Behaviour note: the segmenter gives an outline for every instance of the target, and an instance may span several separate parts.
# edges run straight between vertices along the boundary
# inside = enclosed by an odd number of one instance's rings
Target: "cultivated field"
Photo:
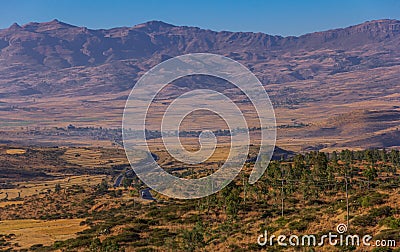
[[[25,219],[21,220],[4,220],[0,221],[0,234],[13,234],[10,241],[11,245],[10,248],[19,249],[29,249],[33,244],[40,248],[39,244],[46,246],[53,244],[55,241],[64,240],[77,237],[77,233],[87,229],[87,225],[80,225],[84,219],[70,219],[48,220],[44,220]],[[1,249],[7,249],[7,245]]]

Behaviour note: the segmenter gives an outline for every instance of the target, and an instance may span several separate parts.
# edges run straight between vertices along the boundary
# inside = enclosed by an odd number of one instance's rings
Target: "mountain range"
[[[152,21],[134,26],[94,30],[54,20],[42,23],[29,23],[21,26],[15,23],[8,28],[0,30],[0,117],[11,126],[39,123],[53,125],[62,122],[94,122],[100,111],[116,111],[117,115],[107,116],[100,122],[94,123],[109,126],[119,126],[124,99],[138,78],[153,66],[169,58],[187,53],[206,52],[224,55],[242,63],[256,74],[268,91],[277,111],[278,123],[285,125],[300,122],[313,127],[312,132],[319,131],[314,129],[343,114],[359,111],[361,115],[369,114],[361,110],[380,110],[397,114],[400,103],[400,20],[375,20],[344,28],[306,34],[298,37],[292,36],[286,37],[269,35],[264,33],[216,31],[184,26],[176,26],[159,21]],[[290,130],[283,132],[282,137],[293,140],[298,136]],[[399,121],[395,115],[390,121],[389,132]],[[80,120],[85,109],[89,119]],[[327,145],[335,145],[340,140],[331,141],[332,135]],[[45,121],[40,115],[55,117]],[[14,111],[18,111],[18,115],[9,116]],[[66,104],[59,104],[61,97]],[[368,130],[368,134],[377,134]],[[340,132],[335,131],[341,139]]]
[[[2,86],[13,84],[20,86],[7,92],[18,91],[23,94],[64,92],[66,88],[76,85],[80,87],[87,85],[86,91],[96,91],[97,87],[92,87],[94,81],[96,85],[107,86],[109,91],[130,89],[140,73],[168,58],[187,53],[202,52],[218,53],[232,58],[246,64],[262,80],[263,84],[282,83],[313,78],[318,75],[327,74],[333,75],[337,73],[399,65],[400,21],[394,20],[383,20],[373,21],[345,28],[307,34],[299,37],[289,37],[273,36],[263,33],[215,31],[205,30],[194,27],[183,27],[175,26],[158,21],[152,21],[131,27],[96,30],[71,25],[55,20],[44,23],[30,23],[20,26],[15,23],[7,29],[0,30],[0,72],[3,77],[1,81]],[[68,78],[67,75],[78,75],[77,78]]]

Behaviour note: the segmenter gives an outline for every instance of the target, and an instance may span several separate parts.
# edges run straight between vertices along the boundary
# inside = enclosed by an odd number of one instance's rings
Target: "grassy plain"
[[[12,240],[15,249],[15,244],[18,244],[18,249],[29,249],[33,245],[41,244],[45,246],[50,245],[59,240],[64,240],[77,237],[77,233],[87,229],[87,225],[79,225],[86,219],[69,219],[47,220],[24,219],[22,220],[4,220],[0,221],[0,234],[14,234],[15,236]]]

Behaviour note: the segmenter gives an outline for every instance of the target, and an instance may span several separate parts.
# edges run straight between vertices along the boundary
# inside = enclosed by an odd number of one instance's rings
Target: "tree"
[[[380,157],[381,161],[386,163],[387,161],[387,157],[388,159],[387,154],[387,153],[385,149],[384,149],[380,151]]]
[[[294,157],[293,174],[293,179],[300,179],[302,175],[303,171],[305,168],[306,167],[305,164],[304,156],[300,154],[299,154]]]
[[[373,167],[369,167],[368,169],[364,170],[363,175],[364,173],[364,175],[368,180],[368,189],[370,186],[370,181],[373,181],[377,176],[378,178],[377,170]]]
[[[60,192],[62,188],[61,189],[61,185],[57,183],[55,186],[55,192],[58,193]]]
[[[353,159],[354,152],[353,154],[350,150],[346,149],[347,150],[342,150],[342,152],[340,154],[340,158],[344,163],[348,163],[350,165],[352,163]]]
[[[374,166],[376,160],[375,160],[373,151],[369,150],[366,150],[365,153],[365,159],[369,164],[370,162],[371,166]]]
[[[337,165],[338,163],[338,156],[336,151],[333,151],[332,156],[331,154],[331,159],[334,165]]]
[[[96,194],[105,194],[108,190],[109,186],[108,188],[108,184],[106,180],[104,178],[101,183],[96,186],[97,187],[96,190]]]
[[[306,200],[308,200],[311,195],[311,184],[312,180],[311,175],[311,171],[309,167],[305,167],[302,172],[301,179],[301,190],[303,195],[303,199]]]
[[[239,191],[237,188],[233,188],[230,192],[226,199],[226,211],[227,215],[234,219],[236,218],[238,213],[241,200],[240,198]]]
[[[131,187],[131,185],[133,181],[133,179],[130,179],[125,177],[122,182],[124,188],[127,189],[130,185]]]
[[[396,170],[400,162],[400,155],[398,150],[396,150],[392,149],[390,153],[390,161],[395,168],[395,170]]]
[[[204,235],[204,228],[201,222],[197,222],[195,226],[194,226],[192,230],[184,230],[183,233],[184,249],[187,251],[195,251],[205,246]]]
[[[328,173],[328,159],[325,153],[321,152],[317,152],[319,153],[315,153],[314,157],[312,158],[313,168],[312,172],[313,174],[313,179],[317,181],[321,181],[326,180]],[[314,196],[318,196],[319,192],[319,189],[323,189],[318,186],[316,188],[316,195]],[[325,190],[322,191],[325,192]]]
[[[318,152],[314,158],[313,160],[314,168],[313,170],[318,179],[323,179],[325,178],[327,174],[328,160],[326,155],[322,152]]]

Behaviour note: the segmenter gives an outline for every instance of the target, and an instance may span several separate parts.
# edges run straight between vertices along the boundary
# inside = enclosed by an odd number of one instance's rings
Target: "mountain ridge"
[[[217,53],[237,60],[254,70],[264,84],[284,82],[312,78],[313,72],[321,70],[318,64],[328,58],[335,63],[328,68],[330,73],[341,72],[361,66],[366,68],[397,64],[397,60],[392,60],[393,56],[397,59],[400,53],[398,49],[400,32],[400,20],[383,20],[371,21],[349,27],[307,34],[297,37],[292,36],[286,37],[269,35],[264,33],[216,31],[206,30],[195,27],[181,26],[176,26],[159,21],[151,21],[130,27],[122,27],[93,30],[64,23],[56,19],[49,22],[40,23],[32,22],[21,26],[15,23],[8,28],[0,30],[0,72],[5,78],[2,83],[11,83],[17,81],[14,77],[16,71],[24,75],[49,71],[69,69],[74,72],[76,67],[86,67],[95,68],[112,63],[118,65],[117,61],[124,62],[129,61],[129,68],[135,65],[131,74],[136,76],[140,73],[168,58],[187,53],[204,52]],[[277,73],[273,76],[264,73],[264,63],[276,60],[282,60],[288,53],[299,58],[318,50],[318,55],[313,55],[311,59],[317,59],[313,67],[306,70],[293,70],[293,66],[287,67],[288,73],[283,74]],[[362,55],[366,60],[364,66],[360,55],[369,50],[375,51],[378,46],[380,50],[376,57]],[[386,59],[388,52],[392,54]],[[136,79],[129,78],[132,83]]]
[[[150,57],[160,51],[175,56],[180,54],[201,51],[208,51],[218,53],[226,51],[244,51],[255,53],[263,50],[272,51],[315,50],[323,47],[328,48],[339,47],[343,49],[360,45],[366,41],[377,43],[376,39],[388,39],[400,35],[400,20],[381,20],[371,21],[349,27],[305,34],[297,37],[293,36],[284,37],[271,35],[263,33],[245,32],[214,31],[201,29],[196,27],[176,26],[159,21],[151,21],[131,27],[122,27],[92,30],[85,27],[79,27],[64,23],[55,19],[49,22],[40,23],[32,22],[21,26],[14,24],[8,28],[0,30],[0,41],[1,57],[9,50],[16,49],[16,53],[37,54],[36,63],[43,65],[53,65],[42,61],[47,57],[59,56],[59,68],[83,65],[97,65],[113,59],[145,58]],[[75,50],[75,56],[68,60],[60,54],[62,50]],[[118,49],[128,51],[125,58],[120,52],[112,53]],[[77,49],[82,53],[78,56]],[[345,42],[335,42],[339,39]],[[23,48],[12,48],[19,46]],[[126,46],[131,46],[130,50]]]
[[[175,26],[159,21],[151,21],[133,26],[93,30],[64,23],[58,20],[42,23],[14,24],[0,31],[0,120],[5,126],[18,127],[29,124],[46,126],[65,126],[71,123],[82,126],[120,127],[124,101],[137,80],[153,66],[174,56],[190,53],[205,52],[214,53],[229,57],[245,65],[258,77],[268,92],[274,106],[280,128],[280,145],[289,149],[296,145],[300,148],[322,142],[324,146],[352,146],[353,132],[366,132],[356,140],[360,143],[376,138],[374,134],[387,133],[389,137],[395,129],[393,125],[397,123],[397,112],[390,114],[393,118],[385,118],[386,122],[369,122],[374,131],[365,131],[366,121],[351,124],[352,131],[342,130],[342,126],[335,128],[306,126],[320,124],[328,118],[360,109],[374,109],[378,111],[400,110],[395,106],[400,100],[400,20],[376,20],[344,28],[306,34],[298,37],[291,36],[287,37],[269,35],[264,33],[215,31],[185,26]],[[192,88],[194,83],[187,81],[165,91],[170,100],[181,90]],[[229,94],[232,90],[215,86],[219,83],[209,83]]]
[[[320,31],[310,32],[300,35],[296,36],[292,35],[285,36],[281,35],[273,35],[263,32],[257,32],[245,31],[237,32],[226,30],[222,30],[218,31],[210,29],[206,29],[195,26],[179,26],[175,25],[159,20],[152,20],[142,23],[131,26],[130,27],[126,26],[115,27],[107,29],[105,28],[96,29],[88,28],[84,26],[78,26],[61,21],[57,19],[53,19],[53,20],[45,22],[31,22],[21,25],[15,22],[10,27],[6,28],[1,28],[0,31],[6,30],[12,28],[16,26],[20,28],[24,28],[32,26],[42,25],[46,25],[65,26],[77,28],[84,28],[93,31],[109,30],[118,29],[130,29],[148,27],[175,27],[192,28],[214,32],[219,33],[219,32],[236,33],[242,33],[263,34],[271,36],[279,37],[284,38],[297,38],[317,33],[322,33],[326,32],[343,30],[351,28],[367,27],[368,26],[382,24],[388,24],[387,29],[391,31],[399,31],[400,20],[394,19],[379,19],[367,21],[357,24],[347,26],[343,28],[336,28],[328,29]]]

